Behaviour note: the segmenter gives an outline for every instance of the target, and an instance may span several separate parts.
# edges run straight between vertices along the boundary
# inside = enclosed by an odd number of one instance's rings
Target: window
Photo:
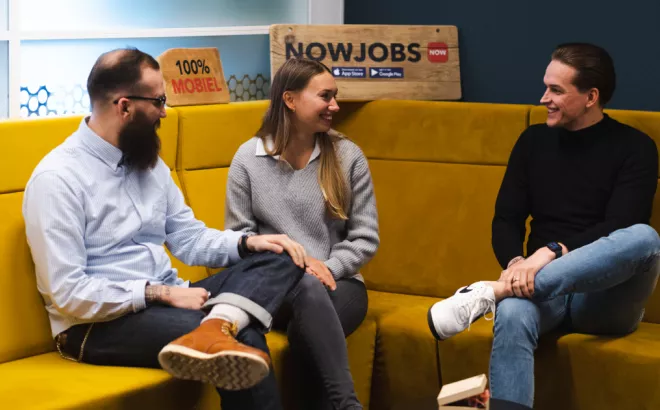
[[[9,49],[8,14],[8,0],[0,0],[0,119],[8,117],[8,105],[9,97],[8,92],[9,74],[8,55]]]
[[[156,57],[169,48],[184,47],[215,47],[219,49],[232,101],[267,98],[270,80],[270,64],[268,30],[270,24],[284,23],[301,24],[318,22],[340,24],[343,19],[343,0],[57,0],[0,0],[0,104],[0,118],[76,114],[89,112],[89,105],[86,84],[88,74],[94,62],[102,52],[128,46],[136,47]]]

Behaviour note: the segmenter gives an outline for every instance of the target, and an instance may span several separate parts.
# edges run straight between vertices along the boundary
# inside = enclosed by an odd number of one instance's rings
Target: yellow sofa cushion
[[[208,226],[217,229],[223,229],[224,225],[225,203],[225,198],[227,177],[229,168],[213,168],[193,171],[182,171],[180,174],[186,193],[189,203],[195,214],[196,218],[200,219]]]
[[[543,336],[536,352],[535,378],[535,409],[542,410],[571,409],[589,410],[610,409],[651,409],[658,404],[657,387],[660,382],[660,325],[643,322],[637,331],[624,337],[603,337],[580,334],[551,333]],[[436,344],[428,329],[426,310],[439,299],[373,291],[369,291],[370,308],[368,316],[379,324],[374,369],[372,408],[402,409],[419,408],[433,408],[439,389],[436,361]],[[442,379],[445,384],[483,373],[487,375],[493,336],[493,322],[482,318],[471,325],[470,329],[438,344],[440,355]]]
[[[83,117],[79,116],[27,120],[14,120],[0,121],[0,165],[0,193],[13,192],[23,190],[32,172],[41,159],[54,148],[60,144],[77,129]],[[161,156],[170,168],[174,168],[175,162],[178,126],[178,117],[176,111],[172,109],[167,109],[168,117],[162,120],[159,134],[161,138]]]
[[[520,105],[440,102],[379,100],[363,104],[352,104],[342,105],[335,127],[360,146],[368,159],[384,159],[472,164],[506,164],[511,150],[518,137],[527,126],[529,106]]]
[[[26,238],[24,224],[21,212],[21,207],[23,196],[22,192],[0,195],[0,213],[2,220],[0,224],[0,319],[0,363],[18,359],[50,351],[54,348],[50,332],[50,327],[47,314],[43,305],[43,301],[37,290],[33,264]]]
[[[168,250],[167,252],[172,262],[172,266],[178,270],[178,275],[185,280],[189,280],[194,283],[207,277],[208,273],[206,268],[201,266],[189,266],[180,261],[173,256]],[[176,185],[181,189],[180,181],[177,172],[172,170],[171,175]]]
[[[370,290],[368,317],[378,324],[378,336],[376,344],[376,357],[374,361],[372,397],[371,402],[372,408],[396,410],[423,409],[437,408],[436,397],[440,389],[436,366],[435,341],[428,328],[426,311],[438,299],[426,297],[374,291]]]
[[[375,257],[362,271],[369,289],[418,295],[445,297],[452,295],[458,287],[480,280],[491,278],[496,280],[501,270],[493,254],[490,241],[491,222],[494,214],[494,204],[504,172],[505,166],[452,164],[407,161],[369,160],[373,178],[379,215],[381,245]]]
[[[548,380],[549,383],[558,383],[572,386],[571,393],[562,400],[554,395],[554,401],[549,398],[541,410],[565,408],[592,410],[607,409],[656,409],[660,400],[658,388],[660,384],[660,324],[642,323],[639,329],[633,334],[620,338],[602,337],[579,334],[566,335],[560,338],[558,344],[558,355],[552,360],[560,365],[560,371],[556,372],[554,381]]]
[[[32,172],[41,159],[54,148],[65,140],[65,138],[74,132],[80,123],[81,116],[69,117],[30,120],[14,120],[0,121],[0,143],[2,147],[0,151],[0,193],[14,192],[23,190]]]
[[[368,287],[377,290],[436,296],[449,296],[462,282],[498,276],[499,269],[491,250],[488,236],[496,195],[511,148],[526,125],[529,107],[510,105],[405,101],[376,101],[365,104],[345,104],[335,126],[359,144],[370,159],[380,216],[382,245],[374,260],[363,269]],[[179,161],[180,175],[186,196],[197,217],[211,226],[219,229],[223,226],[226,171],[237,148],[255,134],[268,102],[223,105],[177,108],[180,126]],[[416,271],[414,281],[404,272],[410,268]],[[437,162],[462,162],[474,165],[441,164]],[[439,236],[451,237],[452,241],[438,241]],[[473,254],[489,255],[474,259]],[[433,263],[429,263],[429,255],[434,255]]]
[[[226,105],[193,106],[176,108],[179,116],[179,129],[180,139],[177,169],[187,170],[224,167],[228,167],[235,153],[240,145],[255,135],[261,124],[262,117],[268,106],[268,101],[233,103]]]
[[[195,408],[200,399],[200,393],[204,386],[193,382],[175,380],[162,370],[150,369],[97,366],[78,363],[62,359],[57,353],[52,352],[2,364],[0,364],[0,394],[3,409],[88,409],[92,408],[115,409],[186,409]],[[208,402],[213,403],[213,398],[208,398]],[[215,398],[216,408],[219,400]],[[216,392],[208,391],[209,395]]]
[[[151,408],[166,409],[218,409],[220,400],[214,388],[196,383],[174,379],[163,370],[90,365],[62,359],[56,351],[0,364],[0,393],[2,408],[21,409],[85,409],[92,408],[115,409]],[[349,358],[358,397],[368,409],[371,386],[371,365],[373,361],[376,327],[374,321],[365,321],[361,327],[347,339]],[[282,392],[285,409],[295,409],[297,404],[296,385],[287,385],[291,380],[283,377],[293,367],[288,356],[288,345],[285,334],[272,331],[267,337],[276,375],[281,387],[289,387]]]
[[[632,110],[614,110],[606,109],[604,112],[618,121],[631,126],[645,133],[655,140],[656,144],[660,146],[660,112],[630,111]],[[540,124],[546,122],[547,116],[547,109],[543,106],[534,106],[530,112],[530,124]]]
[[[212,168],[190,171],[183,170],[179,172],[180,177],[189,206],[192,208],[196,218],[204,222],[208,227],[222,230],[224,226],[225,202],[225,196],[228,168]],[[217,272],[217,269],[208,268],[207,276]]]

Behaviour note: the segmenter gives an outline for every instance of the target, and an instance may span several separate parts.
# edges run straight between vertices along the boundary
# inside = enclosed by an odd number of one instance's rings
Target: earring
[[[295,113],[296,109],[295,111],[295,108],[290,109],[293,110],[291,111]]]

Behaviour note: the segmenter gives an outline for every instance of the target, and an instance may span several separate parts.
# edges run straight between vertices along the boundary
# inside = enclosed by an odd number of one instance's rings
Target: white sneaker
[[[483,282],[477,282],[469,286],[461,288],[451,297],[436,303],[428,310],[428,322],[430,330],[436,339],[444,340],[469,328],[472,322],[485,315],[489,312],[495,313],[496,308],[494,291],[492,287]],[[485,318],[492,321],[492,318]]]

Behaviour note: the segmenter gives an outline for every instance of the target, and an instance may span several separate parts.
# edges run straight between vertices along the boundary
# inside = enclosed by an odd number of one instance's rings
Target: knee
[[[257,256],[266,262],[279,263],[287,264],[288,263],[293,264],[292,258],[285,252],[277,253],[270,251],[265,251],[267,252],[258,253]]]
[[[361,301],[356,301],[342,311],[338,313],[339,318],[345,337],[347,337],[357,330],[364,321],[366,317],[368,309],[368,302],[365,297],[363,302]]]
[[[305,301],[302,303],[309,303],[317,305],[321,302],[330,299],[324,286],[320,281],[320,280],[313,276],[305,273],[297,285],[296,299],[300,304],[300,301]]]
[[[527,299],[517,298],[508,298],[501,301],[497,306],[495,317],[495,334],[501,337],[515,339],[519,337],[527,337],[536,340],[539,330],[539,317],[540,315],[538,306],[533,302]]]
[[[314,276],[305,273],[299,283],[301,293],[302,293],[311,297],[319,298],[320,297],[327,298],[328,296],[325,287],[319,279]]]
[[[280,272],[289,272],[293,273],[297,275],[302,275],[303,270],[293,262],[293,260],[288,253],[284,252],[278,254],[273,252],[267,251],[269,252],[265,252],[257,254],[256,257],[259,258],[259,264],[267,265],[272,267]]]
[[[645,224],[636,224],[627,229],[629,230],[633,238],[633,246],[638,249],[643,250],[651,254],[656,254],[660,253],[660,238],[654,228]]]

